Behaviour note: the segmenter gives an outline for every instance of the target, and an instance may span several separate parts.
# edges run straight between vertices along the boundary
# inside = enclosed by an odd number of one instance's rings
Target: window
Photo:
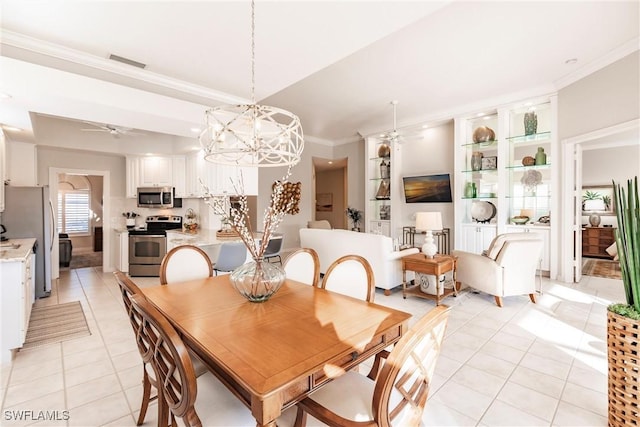
[[[90,219],[90,194],[89,190],[60,190],[58,193],[58,232],[72,234],[84,234],[89,233]]]

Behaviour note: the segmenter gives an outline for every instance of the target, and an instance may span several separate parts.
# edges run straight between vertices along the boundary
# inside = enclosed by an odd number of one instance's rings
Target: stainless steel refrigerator
[[[31,187],[5,186],[5,211],[0,214],[0,222],[6,229],[5,236],[10,239],[21,238],[36,238],[35,298],[49,297],[51,291],[52,277],[52,268],[51,255],[56,227],[54,221],[53,208],[50,199],[48,186]]]

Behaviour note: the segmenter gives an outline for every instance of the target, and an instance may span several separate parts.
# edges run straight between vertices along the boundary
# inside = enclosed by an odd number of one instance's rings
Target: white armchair
[[[543,248],[543,240],[535,233],[505,233],[497,236],[492,242],[487,251],[481,255],[455,250],[452,254],[457,257],[457,281],[475,289],[495,296],[496,303],[500,308],[503,304],[503,297],[528,294],[532,302],[535,303],[535,280],[536,270],[539,266]]]

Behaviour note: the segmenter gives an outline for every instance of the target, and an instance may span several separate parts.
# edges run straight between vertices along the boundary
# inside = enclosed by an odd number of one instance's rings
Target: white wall
[[[426,129],[420,137],[408,138],[400,145],[402,153],[401,176],[413,176],[450,173],[452,192],[455,184],[454,161],[454,125],[452,121],[444,125]],[[402,194],[402,202],[400,212],[400,226],[415,226],[415,213],[422,211],[440,211],[442,215],[443,227],[451,229],[450,240],[454,243],[454,203],[413,203],[407,204],[404,200],[404,194]],[[402,181],[396,186],[398,191],[403,192]],[[398,166],[392,164],[392,168]],[[397,235],[402,237],[401,232]]]
[[[558,129],[560,142],[564,139],[632,120],[640,117],[640,51],[636,52],[558,91]]]
[[[588,149],[583,151],[582,162],[582,171],[583,169],[582,183],[583,187],[601,185],[611,185],[612,180],[625,186],[627,180],[640,175],[640,140],[637,145],[633,145],[601,149]],[[617,221],[615,216],[605,216],[604,214],[601,218],[601,226],[608,225],[617,226]],[[583,224],[588,224],[588,216],[582,216]]]
[[[366,199],[365,182],[364,178],[365,174],[365,144],[363,139],[359,141],[334,147],[333,152],[333,159],[347,158],[347,205],[365,212]],[[360,226],[363,230],[367,219],[363,217]],[[350,222],[344,225],[350,227]]]
[[[638,162],[640,158],[640,140],[636,145],[590,150],[588,149],[583,151],[582,163],[583,173],[583,186],[602,185],[610,185],[612,180],[621,183],[626,183],[626,180],[640,174],[640,165]]]
[[[558,131],[560,144],[570,143],[569,138],[577,138],[596,131],[625,123],[640,118],[640,106],[638,95],[640,91],[640,52],[636,51],[626,57],[558,91]],[[633,170],[633,175],[640,174],[640,160],[639,156],[620,158],[613,154],[604,154],[613,148],[599,149],[594,156],[601,158],[600,165],[593,166],[598,160],[591,160],[589,154],[584,152],[581,160],[589,162],[590,166],[583,165],[583,174],[584,184],[609,182],[618,172],[606,177],[600,174],[599,170],[605,163],[615,168],[623,164]],[[570,281],[574,278],[572,264],[574,244],[571,238],[572,232],[568,227],[574,223],[572,210],[564,211],[561,203],[557,212],[552,213],[552,217],[558,218],[563,225],[559,231],[560,240],[551,244],[557,247],[560,258],[558,276]],[[561,182],[560,188],[564,189],[560,196],[563,200],[573,199],[571,182]],[[574,160],[562,158],[553,163],[557,165],[569,165]],[[603,217],[607,220],[606,224],[612,224],[615,219]],[[616,143],[612,140],[611,145]]]

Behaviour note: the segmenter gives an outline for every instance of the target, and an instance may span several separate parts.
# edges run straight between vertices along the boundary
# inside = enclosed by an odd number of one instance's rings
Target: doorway
[[[61,268],[69,268],[100,267],[103,263],[103,221],[104,215],[102,202],[103,198],[103,177],[94,175],[66,174],[58,174],[57,218],[56,222],[61,242],[59,246]]]
[[[332,228],[341,229],[348,229],[346,210],[348,202],[347,197],[348,193],[347,166],[347,158],[339,159],[331,159],[319,158],[313,157],[314,193],[315,197],[314,216],[314,220],[327,220],[331,224]]]
[[[66,176],[91,176],[102,181],[102,190],[97,192],[94,196],[99,199],[102,206],[102,215],[99,221],[93,221],[93,227],[98,226],[95,224],[101,224],[102,228],[102,271],[110,271],[109,261],[110,259],[111,241],[110,237],[111,227],[111,221],[106,219],[111,218],[110,187],[110,171],[104,171],[62,168],[49,167],[49,182],[51,198],[56,200],[51,200],[54,207],[54,213],[56,220],[56,228],[59,216],[57,195],[58,195],[60,186],[59,181],[64,180]],[[56,279],[59,278],[60,265],[59,234],[55,232],[52,250],[52,278]]]
[[[621,183],[636,175],[640,167],[640,120],[633,120],[624,123],[567,139],[562,142],[564,169],[563,167],[562,192],[567,197],[562,197],[562,208],[560,248],[562,263],[561,279],[565,282],[579,282],[582,275],[582,228],[586,221],[582,211],[582,189],[592,185],[610,185],[612,179]],[[607,225],[616,223],[615,217],[606,217]],[[617,160],[611,156],[616,156],[621,159]]]

